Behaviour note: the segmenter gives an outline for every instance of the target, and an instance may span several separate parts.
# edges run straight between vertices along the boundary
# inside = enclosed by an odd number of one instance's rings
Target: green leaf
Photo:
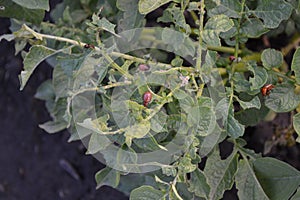
[[[98,189],[103,186],[109,186],[115,188],[118,186],[120,179],[120,173],[117,171],[108,167],[105,168],[99,171],[95,174],[95,177],[97,185],[97,189]]]
[[[260,109],[261,107],[261,105],[260,100],[258,96],[255,96],[252,100],[245,102],[247,101],[243,101],[238,98],[236,98],[242,108],[245,109],[253,108]]]
[[[293,125],[294,129],[298,135],[299,138],[300,136],[300,113],[297,113],[297,114],[293,116]]]
[[[173,0],[139,0],[138,7],[140,13],[143,14],[147,14],[153,11],[163,5]]]
[[[44,17],[45,11],[40,9],[29,9],[21,6],[17,4],[10,0],[2,0],[1,3],[1,7],[2,5],[5,9],[4,10],[0,10],[0,17],[4,17],[13,18],[24,21],[29,22],[36,24],[40,24],[42,21]]]
[[[290,84],[279,84],[281,85],[276,85],[276,87],[271,90],[270,95],[266,97],[265,101],[265,105],[272,110],[279,113],[284,112],[288,112],[293,110],[299,105],[300,101],[300,95],[295,94],[294,90],[294,86]]]
[[[107,137],[106,135],[102,135],[98,133],[93,133],[91,136],[89,143],[88,148],[87,154],[94,154],[104,149],[109,145],[112,143]]]
[[[187,157],[182,157],[184,158],[181,158],[178,166],[178,170],[182,171],[184,173],[189,173],[194,171],[197,167],[194,163],[193,165],[192,162],[191,158]]]
[[[14,2],[18,4],[23,7],[30,9],[40,9],[48,11],[50,10],[49,4],[49,0],[11,0]]]
[[[134,28],[141,27],[143,24],[143,19],[144,21],[143,15],[140,14],[138,10],[138,1],[140,0],[117,0],[116,4],[117,8],[124,12],[121,13],[122,18],[118,20],[118,31],[121,32],[127,30],[133,29]]]
[[[266,83],[268,79],[268,75],[267,71],[263,68],[261,67],[257,67],[255,63],[251,63],[246,67],[253,73],[254,77],[249,77],[250,87],[251,91],[254,91],[255,93],[255,94],[260,92],[261,87],[263,87],[265,83]]]
[[[248,18],[245,22],[241,24],[241,28],[240,32],[249,38],[256,38],[260,37],[260,36],[268,31],[269,30],[265,28],[263,24],[259,19],[255,18]]]
[[[50,100],[54,100],[55,96],[55,93],[51,80],[48,80],[44,82],[39,86],[35,95],[35,98],[42,100],[46,100],[44,101]]]
[[[225,32],[229,30],[234,26],[233,22],[228,16],[224,15],[214,15],[216,16],[212,16],[207,22],[204,28],[203,35],[203,40],[209,45],[211,45],[220,46],[221,44],[219,37],[219,35],[221,32]]]
[[[221,199],[225,190],[231,189],[233,185],[234,181],[234,177],[237,170],[238,159],[238,155],[235,151],[227,158],[225,160],[221,160],[219,153],[220,152],[216,150],[208,157],[204,170],[205,177],[207,178],[207,182],[210,187],[210,190],[209,194],[208,199]]]
[[[92,24],[96,25],[97,27],[109,32],[118,37],[120,37],[119,35],[115,33],[115,26],[117,25],[115,25],[110,22],[104,17],[100,19],[96,14],[93,14],[92,19]]]
[[[206,199],[207,199],[210,191],[210,188],[208,184],[207,185],[207,180],[204,174],[200,169],[197,169],[191,173],[191,179],[190,177],[189,183],[190,187],[188,188],[190,192],[196,193],[195,194],[196,196],[205,198]]]
[[[269,199],[267,195],[265,193],[263,189],[255,175],[254,171],[250,165],[249,161],[243,160],[242,159],[239,163],[237,173],[235,177],[236,183],[236,187],[238,190],[238,195],[239,199],[263,200],[267,200]]]
[[[234,118],[234,111],[232,105],[230,105],[230,108],[228,114],[226,125],[227,134],[231,137],[233,138],[237,138],[243,135],[245,130],[245,129],[244,125],[240,124],[238,120]]]
[[[144,185],[140,187],[133,190],[130,195],[130,200],[161,200],[165,199],[163,192],[162,192],[159,190],[155,189],[151,186]]]
[[[58,97],[67,97],[68,95],[68,91],[72,90],[73,88],[73,80],[69,77],[67,76],[65,72],[60,65],[58,65],[54,68],[52,76],[52,84],[55,91],[55,95]]]
[[[229,17],[234,18],[240,18],[240,14],[239,13],[242,9],[242,8],[241,4],[239,0],[222,0],[217,2],[217,6],[208,12],[209,16],[215,16],[213,15],[223,14]]]
[[[280,68],[283,63],[283,56],[281,52],[274,49],[272,49],[268,48],[270,49],[265,49],[262,53],[261,58],[263,65],[263,66],[269,70],[273,68],[273,67]]]
[[[54,133],[56,133],[63,130],[67,128],[67,123],[65,121],[61,121],[59,120],[57,121],[49,121],[43,124],[40,124],[39,127],[43,129],[47,132],[51,134]]]
[[[191,31],[190,26],[187,24],[185,18],[183,10],[178,7],[174,6],[173,6],[171,7],[170,7],[165,10],[164,11],[163,16],[158,18],[157,21],[158,22],[166,22],[164,23],[172,22],[179,27],[185,29],[188,35]]]
[[[79,123],[77,124],[83,127],[93,131],[100,134],[106,134],[110,134],[109,132],[107,133],[107,131],[108,131],[110,130],[107,125],[107,122],[109,118],[109,115],[107,114],[105,115],[100,117],[94,120],[93,120],[90,118],[85,119],[82,123]]]
[[[266,28],[277,28],[279,25],[283,20],[287,20],[290,16],[294,7],[285,1],[279,0],[259,0],[257,3],[257,8],[253,11],[250,12],[254,14],[258,17],[262,19],[264,24]]]
[[[297,48],[293,56],[291,67],[292,71],[294,71],[295,75],[295,77],[297,84],[300,84],[300,48]]]
[[[300,184],[300,172],[286,163],[273,158],[259,158],[254,161],[253,166],[256,176],[263,188],[268,197],[273,200],[278,200],[289,199],[292,194],[296,191]]]
[[[132,139],[137,138],[142,138],[147,135],[147,134],[150,130],[151,125],[149,121],[142,121],[141,123],[135,124],[132,126],[127,127],[125,132],[126,142],[127,143],[128,141],[128,146],[130,146],[131,142]]]
[[[290,200],[300,200],[300,186],[297,191]]]
[[[184,41],[184,34],[180,33],[182,32],[175,31],[172,29],[168,28],[164,28],[162,34],[162,39],[165,43],[170,44],[173,46],[175,51],[176,51],[181,48],[182,45]]]
[[[58,52],[54,50],[44,46],[38,45],[35,46],[32,46],[29,51],[26,55],[23,62],[24,64],[24,69],[21,73],[19,77],[21,83],[20,90],[24,90],[23,89],[25,86],[31,75],[35,69],[42,61]]]

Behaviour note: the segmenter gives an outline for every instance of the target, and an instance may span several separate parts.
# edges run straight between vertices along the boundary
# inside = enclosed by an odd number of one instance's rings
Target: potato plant
[[[106,184],[129,195],[131,200],[142,199],[221,199],[225,191],[230,189],[235,185],[239,199],[298,199],[300,195],[300,172],[286,163],[270,157],[265,157],[245,147],[247,143],[243,138],[246,127],[253,126],[277,113],[289,113],[292,120],[288,130],[291,142],[300,142],[300,47],[298,49],[300,24],[299,18],[300,4],[299,0],[127,0],[64,0],[50,10],[48,0],[1,0],[0,5],[0,16],[11,18],[11,34],[0,35],[0,40],[14,41],[16,54],[22,54],[24,67],[20,74],[20,89],[22,90],[41,62],[45,61],[53,67],[52,79],[46,81],[38,88],[35,97],[44,101],[53,120],[40,125],[47,133],[55,133],[67,129],[70,133],[70,141],[81,140],[87,149],[87,154],[91,154],[107,166],[95,174],[98,189]],[[292,36],[289,44],[281,49],[266,48],[260,52],[247,49],[248,39],[275,36],[284,32]],[[221,157],[219,144],[225,141],[232,143],[232,150],[229,155]],[[287,63],[286,56],[293,53],[291,64]],[[44,20],[46,10],[50,14],[51,20]]]

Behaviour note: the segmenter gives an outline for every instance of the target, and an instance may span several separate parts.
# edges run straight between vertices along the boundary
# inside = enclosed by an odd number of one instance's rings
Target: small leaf
[[[268,197],[273,200],[278,200],[289,199],[290,197],[296,190],[300,184],[300,172],[286,163],[273,158],[259,158],[254,161],[253,165],[256,176],[263,188]]]
[[[271,90],[270,95],[266,97],[265,104],[267,107],[274,111],[279,113],[284,112],[288,112],[295,109],[300,103],[300,95],[295,94],[293,85],[287,84],[279,84],[281,85],[276,85],[276,87]]]
[[[293,72],[294,70],[296,82],[299,84],[300,84],[300,48],[297,48],[293,56],[291,68]]]
[[[49,4],[49,0],[11,0],[14,2],[18,4],[23,7],[31,9],[40,9],[48,11],[50,10]]]
[[[273,68],[274,67],[278,68],[279,67],[283,64],[283,56],[281,52],[274,49],[267,49],[262,52],[261,59],[264,67],[265,67],[269,70]]]
[[[294,129],[298,135],[299,138],[300,136],[300,113],[297,113],[297,114],[293,116],[293,125]]]
[[[209,194],[208,199],[221,199],[225,190],[231,189],[233,185],[234,181],[234,177],[237,170],[238,159],[238,155],[235,151],[227,158],[225,160],[221,160],[219,153],[219,151],[215,150],[208,158],[206,162],[206,164],[204,170],[205,177],[207,178],[207,182],[210,187],[210,191]]]
[[[245,126],[239,123],[239,122],[234,116],[234,111],[232,107],[232,105],[230,105],[230,110],[229,108],[228,116],[227,120],[226,125],[227,134],[233,138],[237,138],[243,135],[245,130]]]
[[[195,193],[196,196],[206,198],[207,200],[210,190],[210,188],[208,184],[207,185],[207,180],[204,174],[201,170],[197,169],[191,173],[191,177],[189,181],[189,186],[190,184],[189,191]]]
[[[92,23],[93,24],[102,29],[109,32],[118,37],[120,37],[119,35],[115,33],[115,26],[117,25],[115,25],[110,22],[104,17],[100,19],[99,18],[96,14],[93,14],[92,19],[93,20]]]
[[[269,199],[265,193],[257,178],[256,177],[254,172],[252,168],[248,162],[250,161],[240,160],[239,165],[237,173],[235,177],[236,182],[236,186],[238,190],[238,195],[239,199],[248,199],[251,197],[252,200],[267,200]]]
[[[63,130],[67,128],[67,123],[63,121],[49,121],[43,124],[40,124],[39,127],[43,129],[47,132],[51,134],[54,133],[56,133]]]
[[[32,46],[29,51],[29,53],[27,53],[24,59],[24,69],[21,73],[19,77],[21,83],[20,90],[24,90],[23,89],[25,86],[31,75],[35,69],[42,61],[58,52],[54,50],[44,46],[38,45],[35,46]]]
[[[139,0],[138,6],[139,10],[140,13],[143,14],[147,14],[153,11],[163,5],[173,0]]]
[[[163,192],[162,192],[159,190],[155,189],[151,186],[144,185],[140,187],[133,190],[130,194],[130,200],[164,200],[165,198]]]
[[[283,20],[287,20],[290,16],[294,7],[285,1],[279,0],[259,0],[257,3],[257,7],[254,11],[250,11],[254,14],[259,18],[261,18],[266,28],[277,28],[279,25]]]
[[[258,96],[256,96],[250,101],[243,101],[238,98],[236,98],[239,103],[243,109],[247,109],[252,108],[260,109],[261,107],[260,98],[259,100]]]
[[[264,85],[267,81],[268,77],[268,73],[267,72],[264,68],[260,67],[257,67],[255,63],[250,63],[247,68],[254,74],[254,77],[250,77],[249,80],[250,84],[251,83],[250,87],[251,91],[257,91],[254,93],[258,93],[260,92],[260,88],[264,86]]]
[[[103,186],[109,186],[115,188],[119,185],[120,177],[120,173],[115,170],[108,167],[105,168],[99,171],[95,174],[95,177],[97,185],[97,189],[98,189]]]
[[[35,95],[35,98],[42,100],[46,100],[44,101],[50,100],[54,100],[55,98],[55,92],[53,86],[51,82],[51,80],[48,80],[44,82],[39,86]]]
[[[15,39],[15,38],[14,34],[4,34],[0,36],[0,43],[2,39],[4,39],[8,41],[11,41]]]

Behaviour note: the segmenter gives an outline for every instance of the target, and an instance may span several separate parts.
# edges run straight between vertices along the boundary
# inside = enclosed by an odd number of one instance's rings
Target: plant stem
[[[202,54],[203,37],[204,21],[204,16],[205,12],[204,7],[205,9],[205,4],[204,0],[201,0],[200,5],[200,11],[199,28],[199,34],[197,54],[196,66],[196,70],[199,71],[201,70]]]

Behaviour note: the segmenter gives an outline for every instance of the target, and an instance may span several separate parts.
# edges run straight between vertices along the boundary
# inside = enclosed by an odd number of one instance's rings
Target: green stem
[[[200,5],[200,11],[199,28],[199,37],[197,54],[196,67],[197,71],[199,71],[201,70],[202,54],[203,37],[204,22],[204,18],[205,10],[204,11],[205,5],[205,1],[203,0],[201,0]]]

